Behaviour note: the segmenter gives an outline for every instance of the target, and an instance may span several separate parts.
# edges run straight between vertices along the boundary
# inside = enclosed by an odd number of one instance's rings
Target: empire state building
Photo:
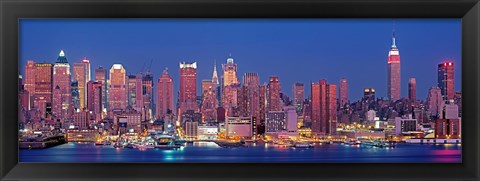
[[[401,87],[401,71],[400,56],[399,51],[396,45],[395,34],[395,32],[393,32],[392,42],[392,46],[388,54],[388,75],[387,80],[388,82],[387,95],[389,99],[394,101],[400,99]]]

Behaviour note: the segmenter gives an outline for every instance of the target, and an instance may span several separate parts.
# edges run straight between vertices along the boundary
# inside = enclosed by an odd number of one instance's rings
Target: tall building
[[[219,104],[220,107],[221,105],[221,99],[222,93],[221,91],[223,87],[220,84],[216,68],[216,61],[214,64],[214,71],[213,69],[212,79],[211,79],[213,84],[213,88],[214,88],[217,101]]]
[[[145,117],[144,116],[145,120],[152,120],[153,118],[153,85],[154,87],[153,78],[153,74],[149,71],[148,71],[144,73],[142,79],[142,99],[143,103],[142,104],[142,113]]]
[[[254,120],[259,120],[260,116],[260,98],[259,81],[259,77],[257,73],[245,73],[243,77],[244,92],[244,96],[245,100],[243,101],[242,101],[245,105],[246,116],[250,116],[254,118],[256,119]]]
[[[265,84],[259,86],[259,117],[257,125],[261,126],[265,126],[266,115],[267,111],[267,85]],[[262,132],[257,132],[260,133]]]
[[[414,78],[410,78],[408,84],[408,96],[411,101],[415,101],[417,100],[416,95],[416,79]]]
[[[79,94],[78,85],[78,81],[72,81],[71,84],[71,89],[72,103],[72,107],[76,109],[74,110],[79,110],[78,108],[80,107]]]
[[[201,86],[202,90],[201,91],[202,95],[202,99],[204,98],[204,94],[208,93],[210,90],[214,90],[213,85],[214,87],[214,83],[211,81],[213,80],[205,79],[203,81],[202,79]]]
[[[86,85],[89,80],[90,82],[90,65],[89,60],[85,57],[82,61],[78,63],[74,63],[74,75],[73,80],[78,82],[79,97],[80,105],[80,109],[82,109],[86,107]]]
[[[77,112],[73,113],[73,116],[74,126],[81,130],[83,130],[89,128],[89,120],[90,116],[89,111],[88,112],[85,108],[84,110]]]
[[[450,61],[446,61],[446,62],[438,64],[438,86],[441,90],[442,95],[444,100],[449,100],[454,99],[455,92],[454,91],[454,63]]]
[[[142,110],[144,105],[143,104],[143,75],[142,73],[138,73],[134,76],[132,76],[133,81],[135,85],[133,89],[131,91],[136,93],[130,93],[134,95],[134,99],[131,105],[134,109],[140,113],[144,113],[143,112]]]
[[[268,85],[267,96],[267,101],[268,111],[281,111],[283,107],[283,103],[280,96],[281,88],[281,87],[278,76],[270,76]]]
[[[336,104],[337,106],[336,91],[336,84],[327,84],[326,80],[322,79],[317,83],[312,83],[311,88],[311,108],[312,132],[323,135],[332,135],[336,134],[337,113]]]
[[[70,66],[68,63],[67,59],[63,50],[62,49],[53,68],[53,87],[58,88],[59,94],[53,94],[53,99],[56,100],[52,107],[52,114],[59,118],[68,118],[69,109],[71,109],[71,104],[72,100],[71,93],[71,79]]]
[[[197,111],[198,109],[198,105],[196,101],[196,95],[197,91],[196,84],[196,79],[197,73],[196,71],[197,67],[197,63],[195,62],[191,63],[187,63],[183,62],[184,63],[180,63],[180,83],[179,94],[179,106],[180,104],[178,115],[180,115],[184,112],[188,110],[192,110]]]
[[[101,82],[89,81],[87,84],[87,108],[95,119],[96,123],[100,121],[102,117],[102,84]]]
[[[364,89],[364,93],[363,100],[365,101],[372,102],[370,101],[375,101],[375,89],[373,88],[366,88]]]
[[[127,75],[127,105],[136,108],[136,103],[137,85],[136,87],[137,83],[136,75]]]
[[[400,56],[399,51],[396,45],[395,32],[393,32],[392,45],[392,46],[388,54],[388,70],[387,85],[388,83],[387,91],[387,95],[390,100],[399,100],[401,95],[401,75]]]
[[[53,74],[53,65],[49,63],[39,63],[35,64],[36,69],[35,72],[35,80],[34,103],[34,107],[35,107],[40,111],[41,115],[42,118],[46,118],[51,116],[52,102],[52,96],[53,82],[52,78]]]
[[[173,90],[174,85],[172,77],[169,75],[168,70],[169,69],[165,68],[161,76],[158,80],[157,86],[156,97],[157,95],[156,102],[156,117],[157,119],[161,119],[165,117],[167,115],[168,111],[174,111],[174,88]]]
[[[430,116],[434,118],[440,118],[442,115],[443,108],[445,103],[442,97],[441,90],[440,88],[436,87],[431,87],[429,90],[429,92],[427,100],[427,104],[429,112],[430,112]]]
[[[107,87],[108,89],[107,80],[107,69],[106,69],[101,66],[99,68],[95,69],[95,81],[101,83],[102,85],[102,112],[104,109],[108,109],[108,92]]]
[[[294,105],[299,113],[302,110],[303,106],[303,102],[305,98],[304,93],[305,92],[304,85],[303,83],[295,83],[293,86],[292,92],[293,94],[293,101]]]
[[[28,94],[30,100],[33,100],[33,98],[35,91],[36,70],[35,62],[32,60],[28,60],[26,65],[25,68],[24,85],[24,89],[28,92],[29,96]],[[29,104],[31,105],[28,108],[29,111],[32,105],[33,107],[33,104]]]
[[[121,109],[125,110],[127,106],[126,83],[126,71],[122,64],[113,64],[109,72],[110,72],[110,76],[109,101],[109,105],[110,111],[114,110],[115,109]]]
[[[341,108],[345,107],[348,103],[348,80],[346,78],[342,78],[341,80],[340,78],[339,95],[339,103],[340,101],[339,107]]]
[[[287,126],[285,112],[283,111],[268,111],[268,112],[266,116],[266,132],[268,133],[275,132],[286,131],[287,130]]]
[[[237,64],[234,63],[234,59],[232,57],[228,57],[230,58],[227,58],[227,63],[222,65],[223,69],[223,87],[229,86],[231,85],[235,85],[239,84],[239,82],[237,76],[237,68],[238,68]]]

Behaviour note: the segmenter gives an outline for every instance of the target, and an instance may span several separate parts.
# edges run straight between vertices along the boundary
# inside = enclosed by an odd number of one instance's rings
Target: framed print
[[[1,5],[2,17],[1,105],[2,153],[1,175],[6,180],[53,179],[112,179],[116,180],[175,179],[256,179],[370,180],[375,179],[426,180],[478,180],[478,57],[478,1],[354,1],[303,1],[299,2],[263,1],[207,1],[201,2],[179,1],[95,1],[3,1]]]

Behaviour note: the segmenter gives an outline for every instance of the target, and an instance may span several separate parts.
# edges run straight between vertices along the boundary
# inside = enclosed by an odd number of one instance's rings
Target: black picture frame
[[[480,5],[477,0],[296,0],[154,0],[123,0],[106,1],[102,0],[37,0],[0,0],[0,56],[0,179],[5,180],[173,180],[187,180],[191,179],[206,180],[329,180],[479,180],[479,129],[479,95]],[[80,163],[18,163],[17,113],[18,101],[17,89],[18,81],[18,27],[20,18],[462,18],[462,90],[463,102],[462,151],[463,163],[457,163],[326,163],[196,163]]]

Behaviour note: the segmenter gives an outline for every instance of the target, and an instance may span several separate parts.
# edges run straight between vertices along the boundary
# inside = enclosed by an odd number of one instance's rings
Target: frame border
[[[304,179],[315,180],[416,180],[479,180],[479,157],[480,151],[479,137],[480,99],[479,95],[480,21],[480,5],[477,0],[320,0],[242,0],[143,0],[139,1],[129,0],[86,0],[82,1],[78,0],[0,0],[0,88],[0,179],[11,180],[75,179],[80,180],[151,180],[155,179],[178,180],[196,179],[203,180],[274,180]],[[462,126],[463,137],[462,151],[463,163],[328,163],[195,163],[32,163],[18,163],[17,130],[17,117],[18,95],[17,91],[18,77],[18,27],[20,18],[462,18],[462,94],[469,99],[463,99],[463,124],[469,126]],[[344,174],[347,169],[349,174]]]

